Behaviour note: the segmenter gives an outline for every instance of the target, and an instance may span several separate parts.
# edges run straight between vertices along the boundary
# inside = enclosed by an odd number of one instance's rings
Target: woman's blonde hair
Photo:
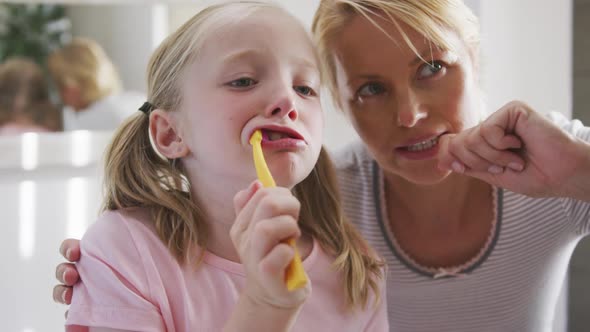
[[[67,86],[77,86],[80,90],[82,101],[87,104],[91,104],[105,97],[121,90],[121,80],[115,67],[102,47],[96,42],[92,40],[84,38],[74,38],[70,43],[50,54],[47,61],[49,72],[58,85],[60,90]]]
[[[193,198],[182,162],[160,159],[150,144],[150,137],[148,132],[149,116],[138,112],[118,129],[114,139],[107,151],[105,179],[106,195],[104,209],[111,210],[132,207],[145,207],[150,211],[159,237],[181,264],[191,263],[197,248],[207,248],[207,231],[202,210],[199,206],[198,197]],[[372,292],[376,302],[379,298],[379,280],[382,276],[382,264],[356,230],[345,220],[340,206],[335,176],[327,153],[322,150],[318,161],[310,175],[293,189],[294,194],[301,202],[300,224],[303,231],[313,236],[325,250],[336,257],[334,267],[342,273],[348,306],[366,305]],[[212,6],[200,12],[162,42],[151,58],[148,67],[148,100],[156,108],[168,111],[176,110],[182,102],[181,90],[182,74],[198,55],[204,41],[215,30],[236,22],[236,17],[244,18],[261,9],[272,8],[288,14],[279,7],[265,2],[251,1],[241,1]]]
[[[331,49],[333,39],[353,17],[359,15],[367,19],[386,35],[386,31],[374,20],[375,16],[388,20],[394,24],[402,35],[406,44],[420,57],[419,53],[399,24],[399,22],[403,22],[441,49],[455,51],[449,39],[449,30],[455,32],[471,51],[478,51],[480,38],[478,19],[462,0],[321,0],[312,25],[312,32],[317,45],[321,64],[322,73],[328,88],[336,104],[341,106],[339,95],[336,85],[335,56]]]

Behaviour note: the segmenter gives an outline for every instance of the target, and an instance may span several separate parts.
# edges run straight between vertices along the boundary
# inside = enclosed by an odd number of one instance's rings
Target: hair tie
[[[144,113],[147,115],[154,109],[154,107],[150,102],[146,101],[138,110],[142,111]]]

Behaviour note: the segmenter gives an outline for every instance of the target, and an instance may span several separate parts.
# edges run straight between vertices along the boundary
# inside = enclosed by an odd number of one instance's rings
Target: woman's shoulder
[[[566,132],[574,136],[582,139],[586,141],[590,141],[590,127],[585,126],[580,120],[567,118],[563,113],[552,111],[545,114],[548,119],[557,126]]]

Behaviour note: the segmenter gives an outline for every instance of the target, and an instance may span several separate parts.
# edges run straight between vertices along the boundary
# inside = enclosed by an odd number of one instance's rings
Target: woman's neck
[[[477,179],[453,173],[437,184],[423,185],[412,183],[394,174],[384,174],[386,199],[388,207],[395,206],[396,210],[404,210],[406,222],[414,223],[413,227],[442,227],[446,228],[453,227],[459,228],[471,203],[475,199],[489,195],[490,185]]]

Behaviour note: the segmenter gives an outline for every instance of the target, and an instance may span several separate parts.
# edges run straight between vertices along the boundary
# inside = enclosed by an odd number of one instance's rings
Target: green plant
[[[61,5],[43,4],[0,4],[0,62],[9,57],[16,56],[22,56],[31,58],[44,67],[47,55],[53,50],[68,42],[71,38],[71,23],[65,12],[65,7]]]

